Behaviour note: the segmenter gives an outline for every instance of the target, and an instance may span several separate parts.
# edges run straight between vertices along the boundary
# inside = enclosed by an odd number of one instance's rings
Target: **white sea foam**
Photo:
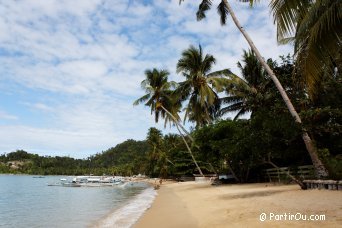
[[[131,227],[147,209],[151,206],[154,199],[157,193],[153,188],[147,188],[139,194],[134,197],[124,206],[119,208],[109,215],[103,220],[99,223],[97,227],[110,228],[114,227],[121,228]]]

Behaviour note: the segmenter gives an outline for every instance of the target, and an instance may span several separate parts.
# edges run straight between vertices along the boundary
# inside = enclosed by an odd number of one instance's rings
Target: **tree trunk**
[[[227,164],[229,171],[230,171],[234,178],[237,182],[242,182],[240,180],[236,175],[233,169],[232,168],[232,167],[229,160],[227,158],[226,160]]]
[[[248,165],[247,170],[245,176],[245,182],[248,182],[249,175],[250,171],[250,167]]]
[[[227,0],[223,0],[236,26],[240,31],[243,35],[253,51],[256,55],[257,58],[269,75],[275,84],[283,99],[288,109],[295,120],[302,128],[302,137],[313,164],[315,168],[316,176],[318,178],[324,178],[328,177],[328,172],[319,157],[318,158],[317,150],[306,130],[303,128],[301,119],[295,109],[278,79],[272,70],[267,64],[256,47],[251,39],[236,17],[230,5]]]
[[[176,126],[189,152],[197,168],[200,173],[200,175],[204,177],[202,171],[198,165],[196,159],[195,159],[189,146],[184,137],[184,136],[180,130],[179,127],[183,128],[182,129],[187,135],[191,140],[193,143],[194,141],[194,140],[181,124],[178,121],[166,108],[161,105],[160,107],[173,119]]]
[[[174,116],[173,114],[168,111],[165,107],[161,105],[160,107],[173,119],[174,123],[180,127],[190,139],[193,143],[194,141],[194,140],[190,134],[179,122]]]
[[[176,123],[176,126],[186,146],[195,164],[197,168],[200,173],[200,174],[203,178],[204,176],[201,169],[198,165],[195,158],[194,157],[190,148],[183,135],[179,128],[178,123]]]
[[[291,179],[298,184],[301,188],[301,189],[306,190],[307,188],[307,186],[301,181],[292,175],[288,172],[285,172],[286,175],[290,177],[290,179]],[[272,162],[270,158],[270,153],[268,156],[268,160],[264,162],[267,163],[273,166],[273,167],[278,169],[279,172],[279,167]]]

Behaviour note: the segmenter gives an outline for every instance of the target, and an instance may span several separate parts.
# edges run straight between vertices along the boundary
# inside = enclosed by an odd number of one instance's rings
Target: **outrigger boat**
[[[116,186],[125,183],[125,181],[123,177],[119,176],[115,177],[107,176],[76,176],[70,181],[69,181],[65,178],[61,178],[59,183],[52,184],[48,184],[48,186],[55,186],[74,187],[93,187],[112,186]]]

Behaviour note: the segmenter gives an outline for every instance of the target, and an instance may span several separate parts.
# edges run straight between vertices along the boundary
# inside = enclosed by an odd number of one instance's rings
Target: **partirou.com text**
[[[313,214],[293,213],[261,213],[259,217],[260,221],[304,221],[324,221],[326,220],[326,216],[323,214]]]

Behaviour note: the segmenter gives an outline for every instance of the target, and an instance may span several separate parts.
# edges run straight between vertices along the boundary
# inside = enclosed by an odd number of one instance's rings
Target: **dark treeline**
[[[49,175],[55,174],[62,175],[81,174],[83,170],[87,167],[87,160],[77,159],[72,158],[68,157],[62,157],[58,156],[54,157],[48,156],[40,156],[37,154],[32,154],[27,152],[23,150],[17,150],[17,151],[1,155],[0,158],[0,173],[28,174]]]
[[[0,156],[0,173],[30,174],[41,175],[87,175],[91,174],[98,175],[108,174],[115,175],[130,175],[136,173],[141,173],[145,170],[141,166],[144,164],[145,156],[148,150],[148,144],[144,141],[127,140],[113,148],[111,148],[101,153],[89,157],[85,159],[75,159],[70,157],[50,156],[40,156],[36,154],[32,154],[22,150],[18,150],[10,153],[4,154]]]

